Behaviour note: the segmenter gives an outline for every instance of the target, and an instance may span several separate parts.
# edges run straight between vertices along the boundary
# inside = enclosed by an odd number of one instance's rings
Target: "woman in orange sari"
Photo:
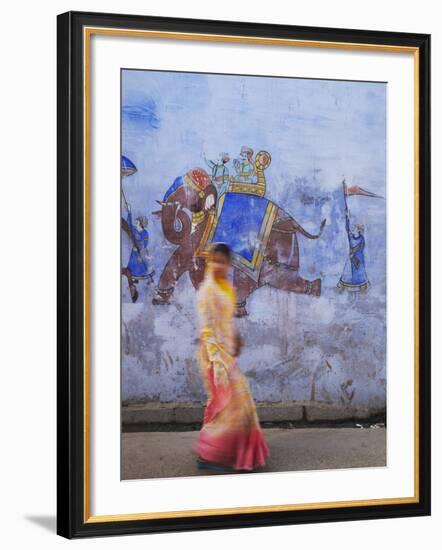
[[[198,291],[197,303],[200,325],[199,363],[208,398],[204,414],[203,425],[193,450],[198,456],[198,466],[201,468],[222,469],[226,467],[240,471],[251,471],[264,464],[269,451],[260,426],[254,401],[246,378],[239,368],[237,359],[240,349],[240,339],[233,322],[236,299],[234,290],[227,277],[231,264],[231,256],[229,247],[222,243],[214,245],[206,263],[205,278]]]

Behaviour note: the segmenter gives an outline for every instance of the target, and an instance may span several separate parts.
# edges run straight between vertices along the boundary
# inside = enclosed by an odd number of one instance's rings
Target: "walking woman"
[[[231,253],[228,245],[220,243],[213,246],[206,263],[205,278],[198,291],[197,298],[197,306],[200,324],[200,341],[198,359],[208,398],[204,414],[203,425],[193,450],[198,455],[198,467],[224,471],[228,471],[225,467],[239,471],[251,471],[265,463],[269,450],[259,423],[254,401],[246,378],[239,368],[238,359],[241,343],[233,322],[236,299],[234,290],[227,277],[231,264]]]

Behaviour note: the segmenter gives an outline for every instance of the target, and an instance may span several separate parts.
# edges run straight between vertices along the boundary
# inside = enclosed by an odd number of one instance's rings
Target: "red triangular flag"
[[[346,187],[346,194],[347,196],[358,195],[372,197],[379,198],[383,198],[382,196],[366,190],[360,187],[355,185],[356,186]]]

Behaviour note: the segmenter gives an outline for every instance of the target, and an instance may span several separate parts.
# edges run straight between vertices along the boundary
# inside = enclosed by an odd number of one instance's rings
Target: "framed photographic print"
[[[418,34],[71,12],[58,16],[58,533],[67,538],[425,515],[430,514],[430,36]]]

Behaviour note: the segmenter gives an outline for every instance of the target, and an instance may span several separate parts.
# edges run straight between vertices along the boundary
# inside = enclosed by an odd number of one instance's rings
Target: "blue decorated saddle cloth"
[[[227,192],[222,195],[219,201],[216,215],[207,240],[207,244],[221,242],[228,244],[232,251],[232,263],[251,277],[256,281],[258,280],[264,253],[278,207],[274,203],[263,197],[243,193]]]

